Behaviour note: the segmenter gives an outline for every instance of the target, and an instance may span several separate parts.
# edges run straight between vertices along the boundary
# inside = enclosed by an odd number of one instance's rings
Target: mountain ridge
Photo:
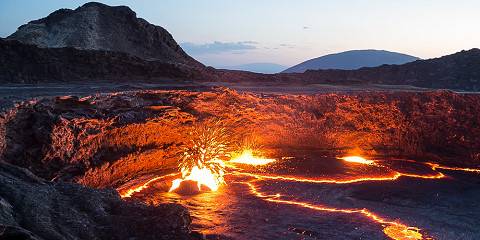
[[[367,49],[365,50],[353,50],[330,54],[308,60],[287,69],[282,73],[302,73],[308,70],[327,70],[331,69],[344,70],[353,70],[365,67],[375,67],[387,64],[402,64],[418,60],[420,58],[405,54],[383,50]]]
[[[44,48],[55,48],[72,47],[81,50],[101,50],[123,52],[147,60],[156,60],[170,63],[181,64],[196,68],[204,68],[202,64],[186,54],[168,31],[162,27],[154,25],[141,18],[137,18],[136,13],[126,6],[110,6],[96,2],[89,2],[75,9],[61,9],[53,12],[46,17],[31,21],[19,27],[17,31],[6,38],[10,40],[17,40],[23,43],[35,45]]]

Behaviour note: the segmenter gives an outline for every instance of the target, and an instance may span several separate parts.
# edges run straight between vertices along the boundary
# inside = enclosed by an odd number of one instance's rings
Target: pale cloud
[[[180,44],[183,49],[189,54],[194,55],[215,54],[226,53],[230,53],[241,54],[247,51],[257,49],[258,42],[252,41],[228,42],[213,41],[215,42],[201,44],[186,42]]]

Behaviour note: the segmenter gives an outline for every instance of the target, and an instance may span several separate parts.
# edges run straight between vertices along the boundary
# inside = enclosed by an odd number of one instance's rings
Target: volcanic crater
[[[21,172],[14,165],[28,169],[19,179],[6,175],[1,175],[4,184],[10,182],[16,194],[6,202],[11,206],[19,203],[23,191],[17,187],[23,181],[36,182],[31,191],[48,191],[46,197],[66,196],[73,201],[81,191],[91,191],[78,204],[78,211],[95,218],[100,214],[104,221],[85,225],[92,235],[103,225],[110,231],[121,231],[112,227],[114,217],[132,211],[139,217],[145,208],[170,209],[157,216],[150,215],[132,221],[133,225],[145,223],[144,232],[139,235],[126,229],[120,234],[151,239],[166,239],[173,233],[186,238],[255,239],[296,239],[300,236],[306,239],[322,239],[342,236],[346,239],[474,239],[480,237],[474,219],[480,218],[480,212],[465,209],[477,209],[480,196],[478,179],[480,156],[480,115],[480,96],[446,91],[416,92],[388,92],[328,93],[308,95],[240,92],[225,87],[199,91],[177,90],[143,90],[91,95],[82,97],[70,96],[41,98],[21,103],[4,113],[1,124],[3,168]],[[216,146],[222,171],[217,191],[200,191],[187,195],[170,191],[174,180],[183,178],[192,172],[181,174],[177,166],[186,152],[185,147],[198,142],[199,137],[220,128],[222,133],[211,136],[202,146]],[[75,224],[67,225],[62,229],[38,228],[13,219],[12,226],[6,230],[40,239],[57,239],[58,234],[80,235]],[[32,215],[45,211],[53,213],[49,201],[40,196],[34,197],[30,201],[45,201],[45,210],[32,208]],[[147,235],[148,229],[165,219],[172,222],[159,229],[159,235]],[[92,201],[106,201],[102,210],[82,205]],[[90,188],[109,193],[103,200],[92,200],[103,196]],[[233,161],[244,153],[243,160]],[[454,215],[461,211],[469,214]]]

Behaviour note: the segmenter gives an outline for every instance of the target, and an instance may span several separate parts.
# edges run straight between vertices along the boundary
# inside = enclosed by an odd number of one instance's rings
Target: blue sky
[[[206,64],[216,66],[230,66],[258,62],[269,62],[290,66],[308,59],[335,52],[356,49],[381,49],[400,52],[417,56],[421,58],[432,58],[480,46],[480,32],[477,27],[480,22],[480,1],[474,0],[320,0],[153,0],[127,1],[109,0],[101,2],[111,5],[127,5],[137,12],[137,16],[145,19],[151,23],[165,27],[184,48],[193,56]],[[15,31],[18,26],[31,20],[40,18],[59,8],[75,8],[89,1],[71,0],[0,0],[0,37],[5,37]]]

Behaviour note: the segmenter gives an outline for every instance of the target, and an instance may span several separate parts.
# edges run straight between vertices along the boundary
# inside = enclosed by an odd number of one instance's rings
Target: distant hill
[[[202,69],[203,65],[185,53],[168,31],[161,27],[149,23],[145,20],[136,17],[136,13],[126,6],[110,6],[95,2],[90,2],[74,10],[68,9],[60,9],[41,19],[32,21],[19,27],[15,33],[6,38],[10,40],[17,40],[23,43],[35,45],[44,48],[56,48],[71,47],[82,50],[98,50],[122,52],[147,60],[161,61],[166,63],[181,64]]]
[[[301,75],[304,81],[322,83],[347,84],[357,83],[366,84],[407,85],[429,88],[443,88],[480,91],[480,49],[475,48],[467,51],[464,51],[434,59],[420,60],[400,65],[384,65],[377,67],[367,68],[363,68],[356,70],[309,70],[302,74],[293,74],[296,75]]]
[[[480,91],[480,49],[473,49],[434,59],[421,60],[401,65],[384,65],[377,67],[354,70],[309,70],[303,73],[262,74],[244,71],[220,70],[209,68],[197,70],[178,64],[166,63],[162,61],[148,61],[125,53],[96,50],[80,50],[72,48],[40,48],[36,46],[24,44],[17,41],[0,39],[0,82],[25,83],[84,81],[106,80],[111,81],[160,81],[166,78],[170,79],[204,81],[266,83],[273,82],[284,85],[297,84],[316,84],[351,85],[374,84],[397,85],[408,85],[435,89],[442,88],[472,91]]]
[[[348,51],[324,56],[306,61],[297,65],[287,69],[282,73],[302,73],[308,70],[325,70],[329,69],[352,70],[364,67],[374,67],[386,64],[402,64],[418,60],[419,58],[409,55],[381,50],[351,50],[353,51]]]
[[[257,73],[261,73],[270,74],[279,73],[287,68],[285,66],[273,63],[250,63],[252,64],[247,64],[234,66],[220,67],[223,69],[246,71],[248,71]]]

